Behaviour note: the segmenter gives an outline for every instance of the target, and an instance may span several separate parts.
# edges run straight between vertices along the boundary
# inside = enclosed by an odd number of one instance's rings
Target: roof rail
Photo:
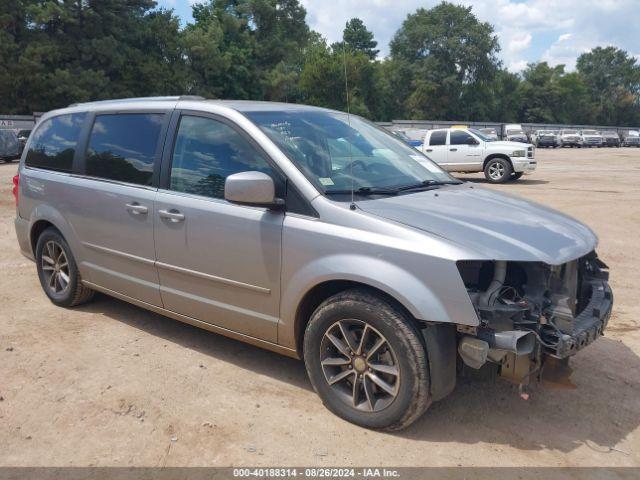
[[[163,96],[141,97],[128,98],[116,99],[102,100],[86,102],[79,102],[68,105],[71,107],[82,105],[103,104],[113,103],[130,102],[157,101],[167,101],[190,100],[205,100],[205,98],[200,96],[194,95],[183,95],[179,96]]]

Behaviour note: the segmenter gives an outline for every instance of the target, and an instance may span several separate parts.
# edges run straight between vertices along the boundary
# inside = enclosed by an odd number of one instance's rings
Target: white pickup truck
[[[536,169],[535,150],[534,145],[508,141],[496,141],[477,130],[468,128],[447,128],[427,131],[422,145],[416,148],[447,171],[456,172],[484,172],[485,178],[491,183],[503,183],[510,179],[515,180],[520,178],[523,174],[532,172]]]

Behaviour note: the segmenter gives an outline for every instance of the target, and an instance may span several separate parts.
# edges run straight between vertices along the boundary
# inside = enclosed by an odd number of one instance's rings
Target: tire
[[[411,317],[382,298],[363,289],[352,289],[335,295],[323,302],[312,315],[305,332],[304,341],[304,360],[311,383],[326,407],[336,415],[352,423],[366,428],[393,431],[405,428],[419,418],[431,404],[430,381],[426,352],[421,335]],[[367,331],[364,346],[359,346],[365,327]],[[354,381],[358,388],[355,398],[353,392]],[[350,337],[351,345],[347,345],[345,334]],[[387,342],[375,349],[381,339]],[[330,335],[339,341],[335,344]],[[367,357],[367,350],[372,357]]]
[[[484,170],[485,179],[490,183],[504,183],[510,178],[513,171],[512,165],[509,161],[502,158],[497,157],[489,160],[486,164]]]
[[[94,291],[84,286],[74,258],[67,242],[57,229],[51,227],[44,230],[38,239],[36,246],[36,256],[37,270],[41,285],[45,293],[54,304],[63,307],[72,307],[86,302],[92,299]]]
[[[524,172],[515,172],[513,173],[512,174],[510,180],[514,181],[520,179],[524,174]]]

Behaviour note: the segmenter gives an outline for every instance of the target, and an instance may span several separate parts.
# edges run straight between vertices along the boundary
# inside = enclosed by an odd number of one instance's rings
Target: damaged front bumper
[[[591,297],[588,304],[581,313],[574,317],[573,322],[574,330],[570,333],[566,333],[560,336],[558,343],[555,349],[551,349],[548,353],[557,358],[565,358],[570,356],[590,344],[600,336],[602,336],[610,318],[613,304],[613,294],[607,280],[602,279],[595,279],[588,282],[591,290]]]
[[[556,267],[534,262],[459,262],[459,269],[480,320],[479,327],[459,327],[458,352],[464,364],[473,369],[493,366],[501,376],[520,384],[527,384],[534,374],[542,372],[545,362],[565,360],[603,335],[612,312],[613,294],[608,282],[608,268],[593,252],[581,258]]]

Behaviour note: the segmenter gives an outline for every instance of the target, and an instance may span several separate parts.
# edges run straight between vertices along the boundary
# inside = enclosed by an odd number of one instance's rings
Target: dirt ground
[[[615,298],[614,314],[605,336],[573,358],[575,390],[533,389],[529,401],[522,400],[514,387],[503,382],[462,381],[451,396],[433,406],[422,419],[405,431],[392,434],[367,431],[340,420],[324,408],[310,386],[302,363],[192,327],[101,295],[89,305],[67,310],[53,306],[41,291],[33,264],[19,254],[13,226],[14,202],[9,190],[17,165],[0,163],[0,410],[0,466],[296,466],[640,466],[640,308],[638,304],[640,277],[640,149],[538,150],[539,171],[513,184],[489,187],[515,193],[571,214],[590,225],[600,237],[599,256],[610,266]],[[462,177],[483,184],[479,174]]]

